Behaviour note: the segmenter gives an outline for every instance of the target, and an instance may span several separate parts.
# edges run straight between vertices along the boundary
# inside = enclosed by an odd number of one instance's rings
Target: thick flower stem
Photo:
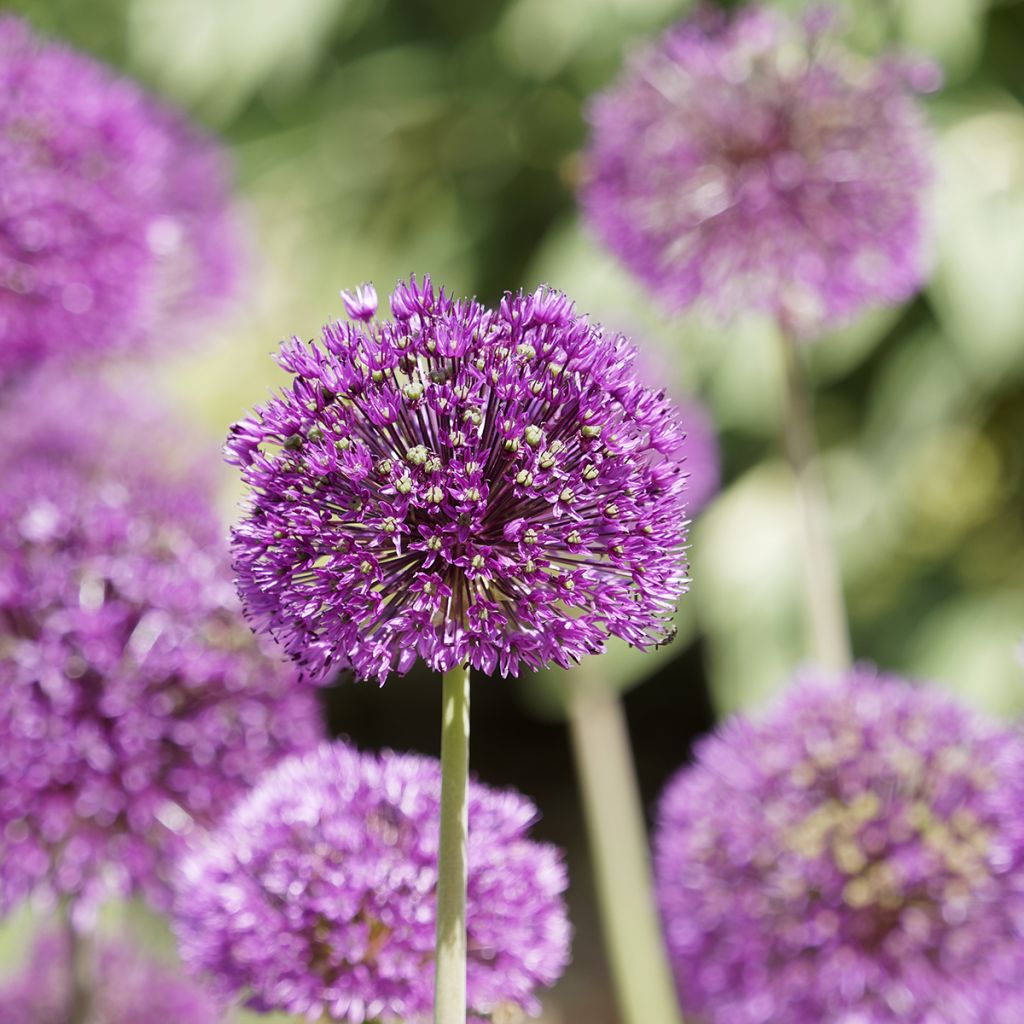
[[[832,669],[847,669],[851,662],[851,647],[840,570],[831,531],[827,500],[811,415],[809,394],[795,338],[786,330],[779,331],[785,384],[784,416],[786,451],[793,475],[801,527],[801,557],[803,569],[805,613],[812,635],[814,657],[822,666]]]
[[[66,1018],[68,1024],[88,1024],[92,1016],[92,992],[90,962],[90,942],[76,924],[74,918],[74,905],[70,900],[63,904],[63,913],[67,942],[68,1004]]]
[[[645,825],[623,710],[619,698],[591,663],[570,673],[567,682],[568,717],[594,867],[606,948],[624,1024],[683,1024],[653,899],[653,884]]]
[[[434,1024],[466,1024],[467,940],[466,926],[467,846],[468,815],[467,800],[469,757],[469,693],[470,673],[467,666],[446,672],[443,678],[443,701],[441,759],[442,778],[440,835],[438,859],[437,933]]]

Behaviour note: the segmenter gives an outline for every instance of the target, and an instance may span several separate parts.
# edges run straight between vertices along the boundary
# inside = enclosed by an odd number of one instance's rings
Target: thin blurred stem
[[[62,911],[67,941],[68,1002],[67,1015],[68,1024],[87,1024],[92,1016],[91,945],[87,936],[83,935],[74,920],[74,903],[69,900],[62,904]]]
[[[467,799],[469,758],[469,727],[470,673],[468,667],[459,667],[444,674],[441,755],[441,815],[438,860],[437,933],[434,1024],[466,1024],[467,939],[466,927],[467,845],[468,817]]]
[[[785,403],[784,416],[786,451],[793,475],[801,527],[801,557],[803,568],[805,614],[812,636],[814,657],[823,667],[840,670],[849,667],[851,660],[851,647],[838,558],[832,538],[828,506],[811,413],[809,394],[797,342],[788,331],[779,331],[785,383]]]
[[[567,680],[567,702],[571,735],[593,861],[604,935],[622,1019],[627,1024],[683,1024],[653,897],[653,883],[645,824],[623,709],[618,695],[600,675],[599,659],[591,659],[587,665],[570,673]]]

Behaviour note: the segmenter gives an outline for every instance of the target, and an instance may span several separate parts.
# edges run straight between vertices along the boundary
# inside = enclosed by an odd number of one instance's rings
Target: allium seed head
[[[553,661],[563,666],[602,647],[612,634],[642,648],[665,639],[676,601],[685,588],[685,447],[671,402],[636,381],[633,351],[622,337],[602,334],[558,292],[506,295],[497,311],[435,291],[428,279],[399,285],[391,297],[394,320],[329,324],[320,344],[294,339],[283,346],[279,361],[294,377],[293,387],[232,428],[227,450],[253,492],[247,514],[234,533],[235,562],[243,603],[256,628],[270,632],[314,677],[348,665],[362,678],[407,672],[418,656],[439,672],[464,662],[477,669],[512,674]]]
[[[656,843],[657,883],[668,943],[685,1007],[706,1024],[923,1024],[1015,1024],[1024,1005],[1024,742],[1016,732],[965,709],[940,692],[856,668],[840,681],[809,678],[799,683],[760,719],[734,719],[699,747],[695,764],[679,772],[662,797]]]
[[[25,23],[10,15],[0,17],[0,383],[47,359],[85,357],[114,350],[125,351],[150,342],[183,313],[198,313],[220,303],[232,289],[237,261],[235,230],[229,207],[229,176],[221,149],[176,114],[109,69],[61,45],[39,41]]]
[[[797,23],[772,10],[750,7],[731,15],[708,9],[673,28],[629,64],[621,80],[591,103],[592,133],[581,196],[586,215],[610,250],[673,309],[699,301],[722,318],[747,309],[770,314],[792,330],[809,332],[851,317],[872,304],[902,302],[921,284],[925,270],[923,194],[929,181],[929,134],[913,93],[916,87],[935,87],[936,75],[928,67],[890,60],[874,62],[850,53],[825,34],[829,20],[814,16]]]
[[[219,1024],[224,1020],[224,1011],[209,994],[171,967],[145,957],[132,945],[102,941],[95,951],[95,975],[90,981],[93,990],[94,1012],[89,1019],[101,1024]],[[27,966],[19,976],[0,985],[0,1024],[66,1024],[70,997],[66,938],[55,934],[45,934],[36,943]]]
[[[279,764],[183,864],[174,917],[183,959],[230,997],[242,996],[252,1008],[360,1024],[420,1024],[429,1018],[433,1002],[440,767],[435,759],[390,753],[365,755],[343,744],[327,745]],[[570,932],[562,896],[568,880],[558,851],[526,838],[537,809],[517,792],[497,792],[471,782],[468,807],[468,995],[470,1020],[539,1012],[535,989],[552,984],[567,966]]]
[[[6,449],[0,460],[0,736],[0,909],[5,909],[38,887],[53,894],[98,899],[107,888],[140,892],[161,903],[167,868],[194,822],[209,823],[280,756],[316,743],[322,735],[315,696],[255,641],[240,616],[221,530],[202,477],[188,463],[172,473],[182,428],[88,383],[58,381],[46,373],[3,403],[0,418]]]

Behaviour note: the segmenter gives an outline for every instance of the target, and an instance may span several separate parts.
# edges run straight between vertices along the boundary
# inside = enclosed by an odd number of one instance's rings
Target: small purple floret
[[[433,1001],[440,767],[436,760],[413,755],[363,754],[344,744],[323,744],[318,750],[288,759],[271,772],[225,821],[183,864],[175,912],[182,959],[230,998],[242,997],[251,1008],[359,1024],[419,1024],[429,1019]],[[535,990],[556,981],[568,962],[570,931],[562,896],[568,881],[559,852],[526,838],[538,811],[527,799],[512,791],[497,792],[472,782],[469,789],[468,892],[467,900],[469,1013],[472,1021],[507,1019],[540,1012]]]
[[[364,323],[372,302],[348,297],[356,322],[328,324],[320,344],[294,339],[281,347],[280,363],[294,378],[293,386],[233,427],[227,448],[253,495],[233,540],[241,598],[256,629],[270,633],[315,677],[349,665],[363,678],[408,672],[418,657],[439,672],[464,662],[489,673],[513,674],[551,662],[566,666],[617,636],[642,649],[666,639],[675,605],[685,587],[685,442],[670,400],[637,382],[634,351],[623,338],[595,328],[560,292],[506,295],[496,310],[436,292],[428,279],[398,286],[391,298],[394,320]]]
[[[593,101],[589,113],[592,130],[580,200],[595,231],[628,268],[674,310],[697,302],[721,318],[751,310],[769,314],[789,329],[807,334],[848,319],[870,306],[904,301],[920,286],[926,270],[924,198],[930,178],[930,136],[914,91],[937,86],[935,69],[924,63],[890,59],[873,62],[843,49],[828,33],[830,19],[813,15],[799,23],[767,8],[749,7],[730,15],[707,8],[672,29],[630,62],[620,81]]]
[[[919,687],[860,668],[837,680],[808,675],[758,719],[735,718],[698,747],[696,763],[677,774],[662,797],[656,843],[657,884],[668,944],[684,1006],[695,1018],[710,1024],[924,1024],[1016,1024],[1024,1007],[1024,744],[1018,732],[964,708],[935,688]]]

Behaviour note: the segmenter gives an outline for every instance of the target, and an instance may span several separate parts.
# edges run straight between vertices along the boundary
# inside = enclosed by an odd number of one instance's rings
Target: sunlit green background
[[[190,110],[232,146],[250,234],[249,285],[234,316],[205,336],[182,335],[180,351],[159,367],[164,382],[217,446],[226,426],[278,379],[269,354],[285,334],[310,335],[339,310],[338,289],[371,279],[385,292],[398,277],[425,270],[458,291],[493,300],[505,289],[550,282],[610,326],[626,327],[678,372],[680,389],[703,395],[721,428],[726,484],[692,531],[693,587],[681,617],[682,639],[655,659],[622,656],[622,680],[637,683],[656,665],[664,688],[668,661],[683,658],[667,714],[684,709],[705,678],[716,713],[748,705],[778,688],[801,658],[803,642],[798,614],[798,551],[788,476],[779,454],[779,374],[774,340],[765,325],[746,322],[724,332],[685,317],[666,318],[600,249],[577,218],[573,197],[586,96],[612,78],[626,50],[686,11],[669,0],[94,0],[41,0],[10,5],[44,30],[111,61]],[[870,51],[896,43],[936,57],[945,69],[946,87],[928,103],[936,128],[937,187],[931,197],[935,271],[926,293],[905,308],[878,313],[816,346],[811,356],[820,430],[858,657],[934,681],[979,706],[1010,716],[1024,708],[1024,669],[1017,658],[1024,618],[1024,4],[960,0],[862,0],[847,7],[853,44]],[[546,1021],[614,1021],[595,937],[589,890],[574,882],[578,965],[549,1001]],[[551,679],[508,690],[527,713],[552,715]],[[635,736],[644,783],[656,793],[666,755],[651,768],[644,738]],[[8,949],[23,944],[24,925],[5,928]],[[681,729],[676,763],[685,757],[689,731]],[[226,476],[225,518],[236,494]]]

